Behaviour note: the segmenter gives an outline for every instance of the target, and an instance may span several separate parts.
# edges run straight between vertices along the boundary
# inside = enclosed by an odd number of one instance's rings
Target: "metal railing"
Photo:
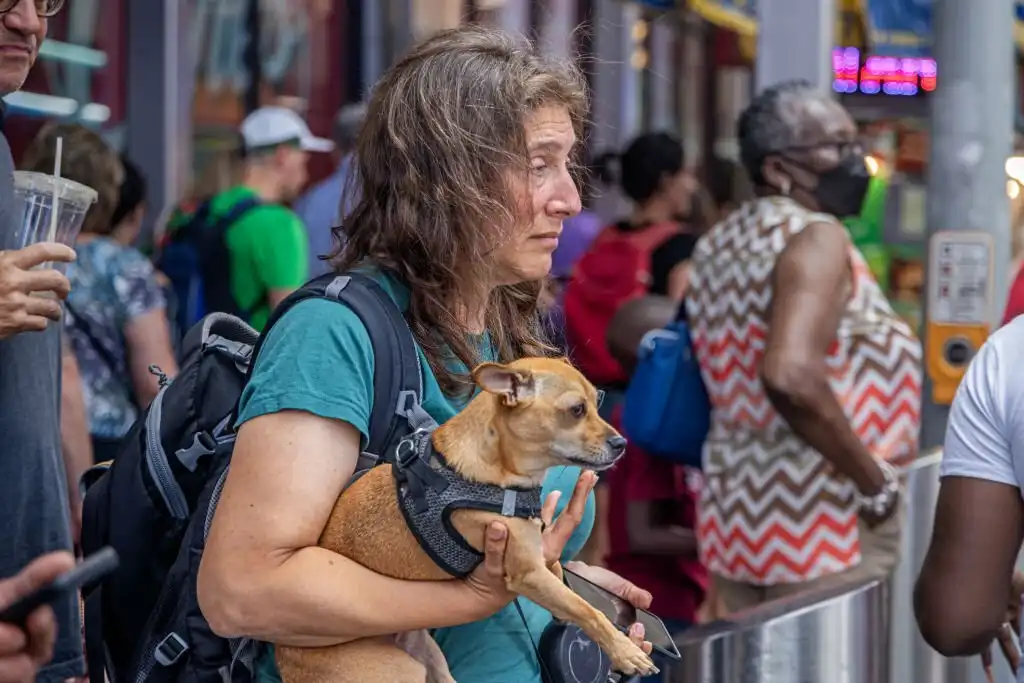
[[[885,582],[876,579],[854,583],[836,580],[813,590],[738,613],[728,620],[704,625],[685,632],[677,641],[683,661],[672,669],[671,683],[882,683],[887,680],[889,667],[887,633],[888,588]]]
[[[684,660],[671,668],[671,683],[914,683],[983,683],[984,675],[977,659],[945,659],[922,640],[913,614],[912,591],[930,541],[939,481],[940,451],[924,455],[906,470],[908,507],[899,564],[889,581],[872,580],[853,582],[837,577],[813,590],[734,615],[730,619],[690,629],[676,640]],[[1012,683],[1013,678],[1005,664],[997,662],[996,683]]]

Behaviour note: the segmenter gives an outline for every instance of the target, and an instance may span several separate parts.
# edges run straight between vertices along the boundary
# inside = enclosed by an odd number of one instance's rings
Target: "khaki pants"
[[[800,583],[782,584],[764,586],[734,581],[714,575],[714,589],[721,609],[725,610],[726,614],[715,614],[718,619],[735,612],[818,587],[824,581],[835,581],[839,577],[854,579],[887,578],[899,563],[902,532],[906,515],[906,499],[902,496],[900,510],[888,520],[872,529],[860,521],[858,527],[862,557],[860,564],[843,572]]]

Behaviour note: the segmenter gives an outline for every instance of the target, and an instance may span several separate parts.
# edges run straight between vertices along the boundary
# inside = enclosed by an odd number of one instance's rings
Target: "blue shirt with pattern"
[[[96,237],[76,245],[77,259],[68,269],[71,291],[66,309],[65,328],[81,373],[90,430],[94,437],[113,439],[125,435],[139,415],[134,403],[124,330],[131,321],[156,309],[166,308],[164,294],[156,279],[152,263],[139,251],[106,237]]]

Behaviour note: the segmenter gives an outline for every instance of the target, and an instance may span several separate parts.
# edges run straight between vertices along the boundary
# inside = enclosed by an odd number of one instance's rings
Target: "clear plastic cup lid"
[[[14,188],[16,192],[29,193],[52,197],[56,186],[58,201],[68,201],[84,207],[90,206],[98,200],[98,193],[93,189],[83,184],[64,178],[57,178],[52,175],[42,173],[25,171],[14,171]]]

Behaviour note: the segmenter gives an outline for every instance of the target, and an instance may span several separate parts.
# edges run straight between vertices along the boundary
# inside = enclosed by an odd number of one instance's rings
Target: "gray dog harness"
[[[469,481],[456,473],[433,447],[432,439],[433,429],[420,427],[398,444],[393,469],[399,503],[407,524],[422,548],[435,563],[454,577],[461,578],[472,572],[483,561],[483,554],[470,545],[452,524],[451,517],[455,510],[469,509],[493,512],[507,517],[538,518],[541,512],[541,489],[504,489],[499,486]]]

